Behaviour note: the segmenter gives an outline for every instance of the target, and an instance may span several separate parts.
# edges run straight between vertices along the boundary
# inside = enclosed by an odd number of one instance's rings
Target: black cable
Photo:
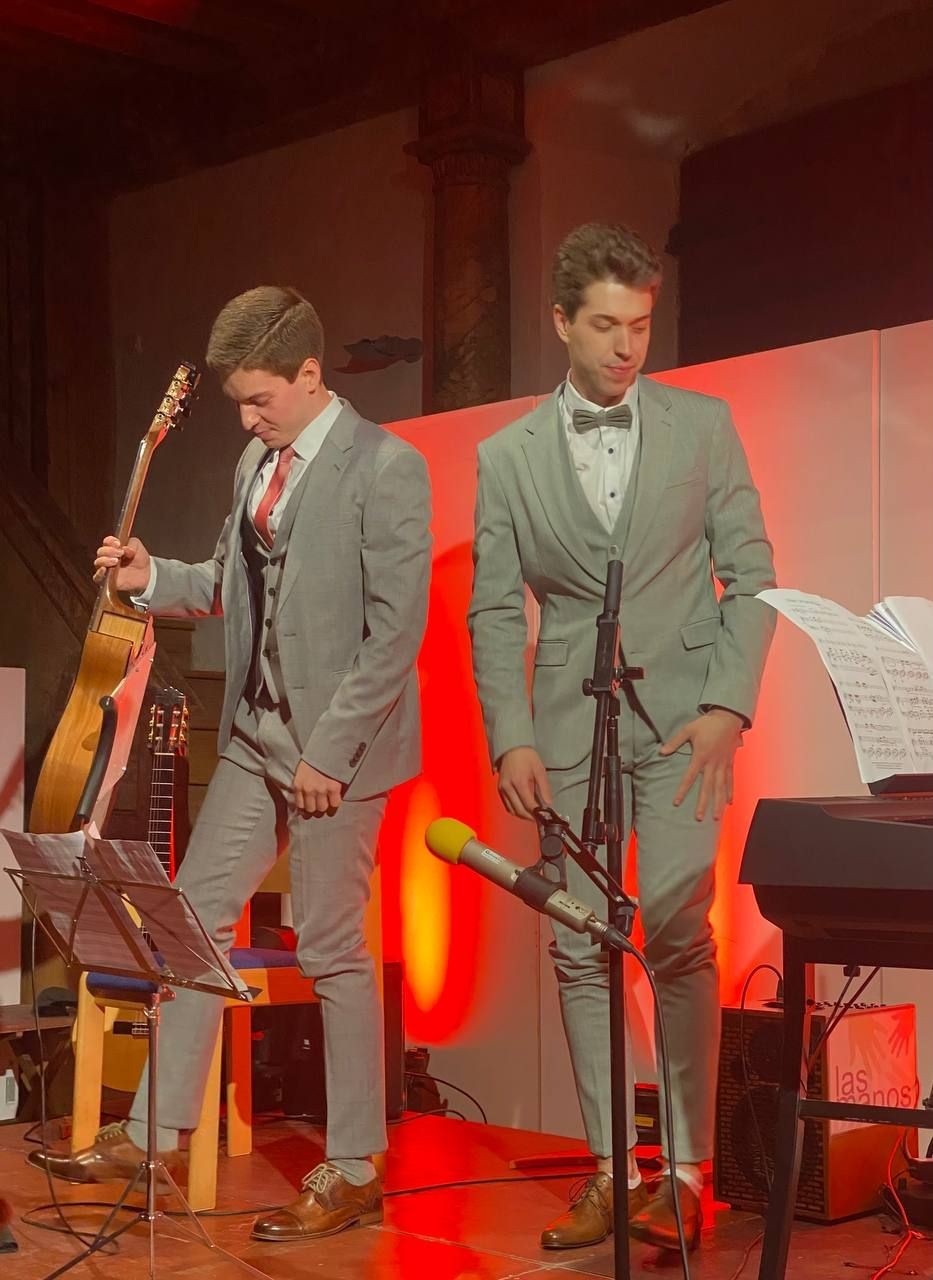
[[[453,1089],[467,1098],[476,1106],[482,1118],[483,1124],[489,1124],[488,1118],[484,1109],[477,1099],[463,1088],[447,1080],[427,1072],[405,1070],[405,1076],[428,1079],[446,1087]]]
[[[30,971],[32,991],[32,1010],[35,1030],[37,1037],[40,1114],[40,1142],[45,1158],[43,1167],[53,1206],[62,1226],[54,1229],[63,1234],[69,1234],[85,1247],[97,1239],[96,1234],[80,1231],[71,1225],[58,1198],[48,1163],[50,1152],[46,1136],[47,1122],[47,1087],[45,1067],[45,1056],[38,1002],[36,962],[36,942],[38,926],[38,918],[35,902],[24,898],[32,917],[30,948]],[[118,1252],[118,1245],[107,1251],[113,1253]]]
[[[746,1248],[740,1263],[730,1276],[728,1280],[739,1280],[750,1258],[752,1252],[755,1247],[762,1242],[764,1235],[764,1231],[762,1231],[750,1241]]]
[[[739,1012],[739,1053],[742,1076],[755,1133],[756,1141],[761,1154],[763,1172],[765,1177],[769,1198],[772,1188],[772,1176],[769,1166],[769,1153],[766,1147],[754,1103],[749,1076],[745,1040],[745,1018],[747,994],[752,979],[759,971],[768,970],[775,974],[779,984],[783,984],[783,976],[775,966],[769,963],[763,962],[754,966],[747,975],[741,992]]]
[[[82,1238],[87,1237],[88,1243],[97,1238],[95,1234],[79,1232],[63,1217],[64,1226],[41,1222],[34,1219],[33,1215],[54,1209],[61,1213],[61,1202],[54,1201],[49,1203],[37,1205],[21,1215],[20,1220],[33,1228],[66,1235],[76,1235]],[[113,1211],[117,1207],[115,1202],[89,1201],[67,1201],[67,1209],[88,1208],[99,1208]],[[128,1204],[122,1204],[119,1211],[138,1214],[138,1208]],[[118,1242],[112,1242],[111,1255],[119,1251]]]
[[[845,993],[853,981],[854,975],[849,975],[841,993],[834,1004],[833,1009],[815,1045],[811,1050],[807,1058],[806,1067],[808,1078],[819,1052],[844,1016],[848,1012],[880,970],[880,966],[876,966],[869,973],[852,997],[842,1006]],[[805,1090],[808,1084],[803,1081]]]
[[[431,1192],[477,1186],[546,1181],[576,1181],[576,1175],[568,1172],[563,1173],[537,1174],[530,1176],[508,1176],[460,1180],[399,1189],[384,1193],[385,1199]]]
[[[533,1176],[508,1176],[478,1179],[470,1179],[405,1188],[383,1192],[384,1199],[444,1190],[468,1188],[476,1186],[547,1181],[571,1181],[574,1175],[565,1172],[553,1174],[540,1174]],[[283,1206],[279,1204],[253,1206],[236,1209],[218,1209],[197,1211],[195,1217],[228,1217],[247,1216],[276,1211]],[[51,1203],[34,1207],[21,1216],[21,1221],[34,1228],[64,1234],[65,1228],[33,1220],[32,1216],[52,1208]],[[115,1209],[115,1202],[89,1201],[73,1201],[67,1207]],[[162,1211],[163,1216],[184,1218],[188,1216],[183,1210]],[[133,1206],[123,1205],[120,1211],[138,1213]]]
[[[467,1121],[467,1117],[457,1110],[449,1107],[442,1107],[424,1112],[420,1112],[398,1120],[388,1122],[388,1127],[397,1127],[417,1121],[427,1116],[440,1115],[452,1115],[464,1121]]]
[[[835,1027],[838,1013],[857,974],[853,972],[846,974],[846,981],[834,1002],[826,1019],[823,1030],[813,1050],[808,1053],[807,1064],[807,1070],[808,1074],[824,1041]],[[802,1087],[806,1093],[807,1086],[806,1081],[801,1081]]]

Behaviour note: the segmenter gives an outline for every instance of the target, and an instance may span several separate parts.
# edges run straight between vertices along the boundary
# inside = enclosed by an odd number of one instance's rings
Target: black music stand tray
[[[858,896],[857,917],[861,922],[857,936],[832,937],[803,923],[807,912],[806,895],[812,891],[758,883],[743,864],[740,880],[753,883],[758,907],[764,917],[782,929],[784,994],[783,1042],[774,1149],[774,1177],[768,1205],[758,1280],[781,1280],[785,1277],[803,1143],[804,1119],[813,1118],[908,1127],[933,1128],[933,1107],[894,1107],[800,1098],[801,1082],[806,1076],[805,1032],[807,1023],[806,984],[809,964],[881,966],[933,970],[933,924],[919,918],[903,922],[903,932],[897,938],[880,926],[873,932],[869,920],[881,911],[876,890],[847,891]]]
[[[82,831],[52,836],[2,831],[20,870],[6,869],[22,896],[48,935],[67,963],[84,971],[139,981],[142,992],[123,992],[123,998],[144,1000],[149,1054],[147,1157],[138,1166],[89,1247],[45,1278],[53,1280],[109,1244],[141,1221],[149,1225],[149,1277],[155,1277],[155,1225],[172,1219],[156,1207],[157,1183],[166,1183],[188,1219],[175,1222],[184,1239],[196,1241],[253,1276],[268,1280],[267,1275],[214,1243],[156,1153],[159,1026],[161,1001],[173,998],[172,987],[190,988],[223,997],[249,1001],[251,992],[217,949],[181,891],[168,882],[152,848],[146,842],[95,840]],[[131,1193],[144,1185],[147,1204],[118,1227],[109,1229]]]

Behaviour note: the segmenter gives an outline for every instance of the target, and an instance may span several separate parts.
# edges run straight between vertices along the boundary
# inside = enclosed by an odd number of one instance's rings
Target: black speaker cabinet
[[[323,1056],[323,1036],[320,1005],[313,1004],[261,1007],[253,1011],[253,1071],[254,1105],[256,1111],[282,1109],[286,1115],[302,1116],[322,1125],[326,1119],[326,1096]],[[386,1112],[388,1121],[398,1119],[405,1109],[404,1030],[402,968],[399,962],[384,964]]]
[[[722,1009],[722,1037],[719,1063],[713,1179],[715,1197],[737,1208],[755,1211],[765,1208],[768,1194],[768,1174],[772,1174],[777,1101],[783,1032],[782,1010],[749,1004],[743,1016],[732,1006]],[[844,1124],[819,1120],[806,1120],[795,1214],[798,1218],[827,1222],[875,1210],[880,1204],[879,1188],[885,1181],[889,1156],[899,1132],[889,1126]],[[857,1035],[830,1035],[810,1070],[808,1097],[836,1101],[848,1091],[858,1091],[858,1100],[885,1105],[913,1105],[913,1100],[900,1097],[906,1080],[915,1078],[916,1050],[911,1005],[852,1010],[843,1021],[858,1020]],[[907,1011],[907,1046],[895,1068],[889,1053],[883,1080],[867,1076],[858,1046],[890,1043],[892,1020]],[[810,1046],[815,1046],[832,1010],[828,1005],[810,1016]],[[740,1047],[744,1043],[747,1078],[743,1072]]]

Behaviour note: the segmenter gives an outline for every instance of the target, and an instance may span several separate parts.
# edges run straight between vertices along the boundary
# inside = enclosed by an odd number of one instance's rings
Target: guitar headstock
[[[169,754],[183,756],[187,754],[188,738],[188,710],[185,696],[179,689],[167,688],[157,693],[150,707],[150,713],[148,733],[148,745],[153,754]]]
[[[188,415],[200,380],[200,371],[192,364],[182,361],[169,385],[144,439],[154,446],[159,444],[169,430],[181,430],[183,424],[183,418]]]

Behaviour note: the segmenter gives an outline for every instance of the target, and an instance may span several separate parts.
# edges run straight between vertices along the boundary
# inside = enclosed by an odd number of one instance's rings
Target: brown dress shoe
[[[146,1152],[134,1144],[126,1135],[125,1123],[107,1125],[100,1130],[92,1146],[73,1153],[35,1150],[28,1155],[27,1163],[57,1178],[74,1183],[98,1183],[132,1178],[146,1159]],[[170,1176],[177,1181],[184,1168],[182,1157],[177,1150],[156,1153],[157,1158],[164,1163]],[[173,1189],[160,1177],[157,1182],[157,1190],[164,1193]],[[141,1175],[140,1185],[144,1185],[144,1179]]]
[[[369,1225],[383,1221],[382,1185],[378,1176],[362,1186],[351,1185],[337,1169],[323,1162],[303,1179],[301,1195],[294,1202],[255,1222],[251,1234],[254,1239],[285,1242],[314,1239],[331,1235],[355,1225]]]
[[[670,1177],[666,1175],[657,1192],[643,1209],[630,1221],[629,1230],[631,1237],[666,1250],[680,1250]],[[702,1216],[700,1198],[682,1179],[676,1178],[676,1183],[687,1248],[693,1250],[699,1245]]]
[[[552,1249],[575,1248],[598,1243],[605,1239],[613,1230],[613,1186],[611,1174],[600,1172],[585,1180],[581,1180],[571,1187],[569,1209],[545,1229],[541,1237],[542,1247]],[[628,1190],[628,1215],[630,1220],[649,1202],[646,1185],[642,1181],[636,1188]]]

